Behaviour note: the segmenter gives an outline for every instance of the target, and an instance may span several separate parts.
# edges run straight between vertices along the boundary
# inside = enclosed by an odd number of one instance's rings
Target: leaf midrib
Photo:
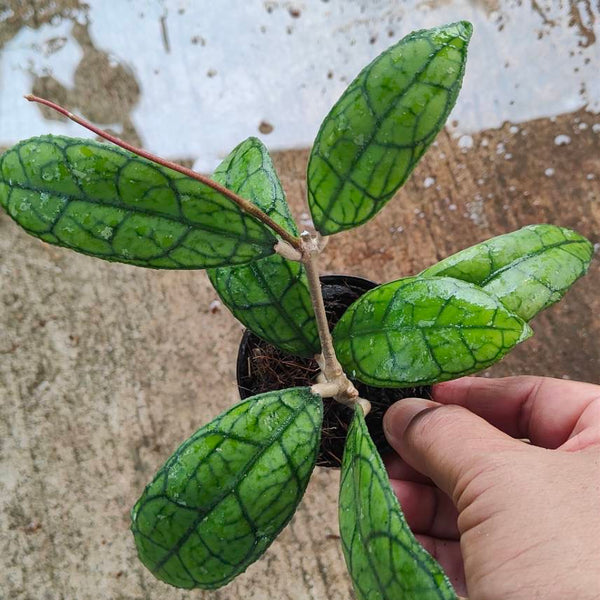
[[[285,302],[276,297],[271,288],[260,267],[259,261],[250,266],[254,273],[256,278],[264,284],[263,289],[277,311],[286,323],[290,329],[296,333],[298,339],[304,340],[306,346],[314,355],[320,351],[320,347],[315,350],[312,346],[311,341],[305,336],[304,327],[300,327],[297,322],[292,319],[288,311],[283,308]],[[301,285],[307,288],[307,283],[302,264],[300,264],[300,271],[293,285]],[[313,313],[313,319],[315,318]]]
[[[515,332],[520,330],[507,327],[500,327],[492,325],[449,325],[435,326],[437,325],[421,326],[416,325],[408,326],[394,327],[390,325],[386,325],[376,329],[362,330],[353,334],[351,333],[344,336],[334,336],[337,340],[342,341],[346,339],[353,339],[360,336],[379,334],[385,334],[397,332],[402,333],[414,331],[435,330],[478,330],[482,329],[487,330]]]
[[[484,287],[493,281],[506,271],[517,266],[522,263],[538,256],[549,250],[575,244],[586,244],[586,241],[582,240],[570,240],[566,239],[543,247],[535,251],[530,252],[512,261],[503,267],[498,269],[478,283],[479,287]],[[449,269],[457,267],[459,263],[458,263]]]
[[[309,403],[312,398],[306,399],[300,407],[294,411],[292,415],[274,433],[269,442],[264,444],[256,454],[247,464],[243,471],[240,472],[233,481],[208,507],[205,512],[199,514],[198,516],[177,542],[157,563],[151,570],[155,572],[159,571],[173,555],[177,554],[182,547],[197,528],[227,496],[237,489],[247,473],[248,473],[268,449],[278,440],[282,437],[285,432],[296,420],[299,415],[306,409]],[[146,502],[152,499],[147,497]],[[222,432],[225,438],[227,434]],[[192,507],[188,510],[194,510]]]
[[[22,183],[16,183],[14,182],[9,185],[7,184],[9,188],[24,190],[33,193],[46,193],[66,199],[70,202],[76,201],[90,204],[102,207],[108,207],[120,210],[126,213],[132,213],[162,219],[186,226],[192,229],[202,230],[239,241],[243,237],[243,233],[235,234],[230,231],[213,227],[205,223],[194,222],[182,215],[178,218],[151,209],[145,208],[120,205],[113,201],[107,200],[98,200],[87,197],[80,197],[71,193],[58,193],[54,190],[33,187]],[[246,218],[261,226],[274,238],[273,234],[269,228],[261,223],[249,214],[241,213],[241,219]],[[64,209],[60,211],[52,226],[54,226],[64,215],[66,208],[69,204],[67,202]],[[272,242],[266,244],[260,240],[256,240],[253,238],[246,237],[243,239],[250,240],[256,244],[270,246]],[[240,214],[241,211],[232,210],[232,207],[222,206],[223,211]],[[205,201],[203,198],[187,194],[200,201]]]
[[[399,503],[389,488],[389,484],[381,478],[379,471],[386,471],[366,430],[366,423],[359,416],[355,416],[357,432],[354,437],[354,454],[351,460],[350,467],[346,475],[349,476],[351,470],[367,466],[371,470],[373,478],[377,481],[383,490],[389,509],[398,511],[398,517],[403,517]],[[357,532],[364,548],[369,565],[382,594],[382,598],[388,598],[387,591],[384,587],[374,566],[368,542],[376,537],[384,536],[383,531],[372,532],[365,535],[364,526],[364,520],[357,517],[355,519]],[[355,507],[360,505],[360,492],[357,488],[355,478],[350,476]],[[428,566],[421,560],[422,556],[416,556],[412,550],[408,548],[412,557],[423,572],[428,573]],[[364,441],[368,451],[373,455],[376,466],[367,458],[362,450]],[[389,535],[385,537],[389,537],[406,549],[406,545],[395,536]],[[436,586],[435,591],[442,600],[446,597]]]
[[[443,49],[453,40],[461,36],[456,36],[451,40],[445,43],[432,54],[420,70],[416,72],[412,79],[396,97],[396,101],[379,117],[377,117],[377,125],[361,149],[357,152],[349,166],[348,172],[351,173],[379,132],[382,125],[408,91]],[[321,209],[327,220],[333,206],[342,189],[346,179],[339,178],[341,182],[336,185],[336,189],[330,196],[325,209],[317,203]],[[310,193],[316,201],[316,196],[311,188]],[[321,130],[317,135],[320,141]],[[319,145],[318,155],[320,156],[320,143]],[[357,77],[357,79],[361,77],[362,71]],[[368,68],[373,67],[370,64]],[[324,123],[328,118],[327,116]]]

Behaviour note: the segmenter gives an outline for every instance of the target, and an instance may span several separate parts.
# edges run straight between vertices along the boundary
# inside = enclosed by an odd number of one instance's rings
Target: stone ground
[[[155,580],[137,561],[129,524],[129,509],[171,451],[197,428],[238,400],[233,367],[242,328],[224,309],[211,313],[210,303],[217,298],[203,272],[160,272],[107,263],[43,244],[25,234],[2,213],[0,229],[0,600],[90,599],[139,600],[199,598],[264,600],[348,599],[352,594],[337,536],[336,504],[338,472],[317,469],[302,505],[293,520],[263,558],[223,591],[190,593],[173,589]],[[522,124],[515,134],[508,126],[473,135],[473,149],[464,153],[446,133],[441,134],[406,186],[381,214],[358,231],[333,237],[322,260],[324,272],[356,274],[383,282],[416,272],[451,253],[479,241],[532,223],[549,222],[574,228],[600,244],[600,135],[591,128],[597,117],[581,112]],[[596,257],[587,276],[575,285],[563,302],[534,319],[536,335],[485,374],[492,376],[527,373],[600,382],[600,262]],[[278,154],[275,159],[295,214],[304,213],[306,150]],[[570,145],[555,146],[555,136],[566,133],[573,139]],[[544,174],[549,165],[561,164],[553,175]],[[426,178],[434,177],[436,182],[425,188]]]

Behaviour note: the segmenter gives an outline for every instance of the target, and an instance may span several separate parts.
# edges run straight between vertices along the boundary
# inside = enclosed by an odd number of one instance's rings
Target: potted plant
[[[592,255],[592,244],[576,232],[552,225],[535,225],[491,239],[451,256],[417,275],[374,287],[341,311],[331,332],[319,280],[318,259],[327,236],[358,227],[378,213],[397,191],[445,123],[457,97],[464,71],[471,24],[461,22],[410,34],[377,58],[356,77],[323,122],[307,165],[308,202],[317,233],[298,232],[265,146],[252,137],[235,148],[210,179],[122,142],[45,99],[28,97],[58,110],[116,145],[47,135],[22,141],[0,156],[0,204],[19,225],[42,240],[103,259],[160,269],[207,269],[216,291],[235,316],[259,337],[288,354],[317,361],[316,381],[250,396],[198,430],[170,456],[132,509],[132,529],[141,561],[160,579],[179,588],[218,588],[228,583],[261,555],[294,514],[318,458],[324,406],[341,406],[350,419],[341,467],[340,532],[345,557],[358,598],[457,598],[443,571],[414,538],[405,521],[368,428],[370,393],[360,394],[354,380],[375,388],[399,390],[451,379],[486,368],[532,334],[528,321],[558,300],[587,269]]]

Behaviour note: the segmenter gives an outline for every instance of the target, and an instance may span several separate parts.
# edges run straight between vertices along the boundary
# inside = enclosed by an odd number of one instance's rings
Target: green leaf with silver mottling
[[[325,119],[316,138],[309,160],[307,179],[309,204],[315,226],[321,234],[328,235],[352,228],[366,222],[378,213],[408,177],[420,158],[442,128],[456,100],[463,78],[468,43],[472,32],[471,24],[464,21],[433,29],[414,32],[384,52],[363,70],[346,90]]]
[[[310,357],[321,349],[306,276],[302,265],[276,254],[243,266],[218,268],[207,271],[210,279],[222,301],[241,322],[258,336],[292,354]],[[257,138],[249,138],[234,149],[213,174],[213,179],[252,202],[293,235],[299,234],[286,201],[284,192],[266,148]]]
[[[430,384],[455,378],[481,370],[500,360],[509,350],[532,334],[530,327],[519,317],[506,309],[498,299],[472,284],[451,278],[429,278],[420,277],[403,279],[382,285],[368,292],[350,306],[333,331],[335,349],[339,360],[346,372],[367,384],[382,387],[402,387]]]
[[[199,430],[180,446],[160,470],[132,509],[132,530],[140,559],[156,577],[176,587],[213,589],[225,585],[261,556],[293,515],[303,495],[316,461],[322,420],[322,401],[307,388],[291,388],[255,396],[235,406]]]
[[[276,239],[270,229],[253,217],[245,213],[225,195],[196,180],[114,146],[93,141],[48,135],[22,141],[0,157],[0,203],[12,218],[29,233],[45,241],[103,259],[154,268],[195,269],[248,262],[272,254]]]
[[[455,254],[424,270],[421,276],[448,276],[476,284],[499,299],[506,307],[526,320],[533,318],[536,314],[561,299],[574,282],[587,272],[593,253],[593,245],[584,237],[571,229],[545,224],[527,226],[514,232],[492,238]]]
[[[407,524],[396,497],[390,485],[383,463],[369,434],[361,408],[357,406],[348,434],[343,458],[339,499],[339,522],[343,551],[358,600],[398,600],[405,599],[434,600],[455,600],[456,596],[450,583],[440,566],[417,541]]]

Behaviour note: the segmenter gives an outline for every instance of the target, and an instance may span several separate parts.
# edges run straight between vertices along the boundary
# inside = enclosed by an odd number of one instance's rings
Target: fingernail
[[[395,443],[402,439],[405,431],[408,426],[418,414],[432,408],[440,406],[439,403],[424,399],[418,398],[405,398],[393,404],[384,415],[383,426],[384,432],[389,443],[395,447]]]

